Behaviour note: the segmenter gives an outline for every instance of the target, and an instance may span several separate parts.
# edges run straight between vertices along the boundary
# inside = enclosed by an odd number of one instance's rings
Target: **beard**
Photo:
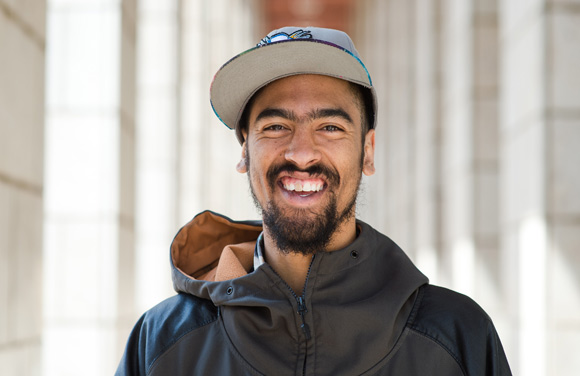
[[[307,209],[283,209],[272,200],[262,205],[256,197],[252,184],[249,154],[248,150],[246,160],[251,194],[256,206],[261,213],[263,221],[278,249],[284,253],[295,253],[305,255],[311,255],[317,252],[326,250],[332,237],[342,224],[354,216],[357,196],[361,180],[359,175],[355,191],[349,199],[346,206],[342,211],[338,210],[336,193],[333,189],[339,186],[340,178],[338,172],[320,164],[312,166],[307,169],[301,169],[289,162],[273,166],[267,171],[266,178],[272,193],[276,188],[276,180],[281,172],[293,172],[297,171],[310,173],[312,176],[321,175],[326,177],[328,184],[326,193],[330,199],[321,212],[317,213]]]

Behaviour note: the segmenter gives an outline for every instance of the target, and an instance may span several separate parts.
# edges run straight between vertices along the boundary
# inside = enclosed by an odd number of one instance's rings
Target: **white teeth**
[[[323,184],[319,184],[308,182],[303,183],[297,182],[295,183],[289,183],[284,185],[284,188],[289,191],[304,192],[318,192],[322,190],[323,188]]]

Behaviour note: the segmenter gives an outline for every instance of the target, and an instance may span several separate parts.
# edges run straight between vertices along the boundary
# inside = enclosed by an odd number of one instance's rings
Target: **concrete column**
[[[575,354],[580,346],[580,262],[578,247],[580,240],[580,154],[577,149],[580,142],[580,79],[577,72],[580,61],[580,4],[575,1],[548,1],[539,0],[527,2],[501,2],[501,67],[503,82],[502,90],[501,137],[502,206],[501,215],[502,243],[505,264],[510,266],[504,277],[509,280],[509,311],[513,324],[514,374],[527,375],[576,375],[580,369],[580,360]]]
[[[129,331],[134,322],[134,135],[136,4],[134,0],[98,0],[87,2],[53,0],[49,2],[48,37],[48,54],[46,179],[44,297],[45,302],[43,355],[46,375],[77,375],[80,369],[84,375],[113,374]]]
[[[136,298],[137,312],[143,312],[174,293],[171,282],[168,251],[170,243],[178,228],[177,217],[178,155],[179,101],[180,13],[180,2],[176,0],[157,0],[140,2],[138,16],[138,90],[137,94],[138,108],[137,118],[136,215],[136,261],[137,283]]]
[[[440,264],[440,283],[452,287],[459,286],[462,292],[473,295],[473,281],[475,250],[473,239],[473,202],[474,184],[472,172],[474,151],[473,146],[473,106],[472,99],[473,79],[473,67],[472,42],[475,34],[472,25],[473,1],[465,1],[447,0],[442,3],[442,82],[443,90],[441,100],[442,121],[441,128],[441,174],[442,216]]]
[[[441,250],[442,213],[441,190],[441,145],[442,99],[443,93],[442,82],[442,18],[441,1],[437,0],[422,3],[415,7],[416,21],[415,26],[416,47],[415,54],[415,78],[414,113],[416,124],[415,143],[416,141],[415,176],[416,187],[413,193],[415,203],[414,212],[415,224],[412,232],[417,244],[415,259],[417,265],[430,279],[431,283],[439,283],[438,260]]]
[[[501,272],[504,267],[501,262],[499,243],[499,120],[499,39],[498,2],[494,0],[476,0],[474,4],[472,19],[473,25],[473,85],[472,89],[473,127],[472,139],[473,147],[473,164],[472,168],[473,180],[473,240],[475,251],[474,296],[492,317],[500,334],[504,334],[506,326],[504,321],[505,307],[504,281]]]
[[[135,220],[136,204],[135,200],[136,188],[135,184],[136,172],[136,111],[137,31],[137,0],[117,0],[119,8],[121,25],[120,39],[121,43],[120,68],[120,80],[119,85],[120,95],[118,108],[119,114],[119,133],[120,141],[118,145],[119,161],[117,173],[119,177],[118,186],[118,220],[114,222],[118,228],[117,253],[117,278],[115,287],[117,294],[116,325],[114,334],[116,338],[116,346],[108,350],[117,352],[113,362],[115,368],[122,353],[129,333],[135,323],[135,319],[140,312],[136,310],[136,292],[139,287],[135,285],[137,272],[135,237]]]
[[[384,92],[384,104],[381,110],[385,126],[385,130],[380,139],[381,147],[386,148],[386,154],[381,162],[382,166],[380,179],[386,179],[386,207],[381,212],[385,222],[381,223],[380,230],[388,234],[413,257],[415,250],[415,237],[414,232],[415,204],[413,195],[415,188],[415,154],[416,150],[415,137],[415,118],[413,108],[414,87],[415,41],[415,1],[392,0],[387,3],[385,18],[386,22],[386,38],[387,49],[386,64],[383,68],[387,85]]]
[[[183,28],[181,37],[183,48],[182,62],[181,111],[181,126],[179,134],[179,174],[180,178],[178,199],[180,204],[178,216],[179,222],[183,223],[202,210],[211,209],[237,219],[259,217],[253,207],[246,176],[236,173],[235,167],[241,156],[241,149],[233,131],[221,124],[211,109],[209,98],[209,88],[214,75],[222,64],[235,55],[254,46],[263,36],[255,31],[260,29],[258,2],[252,1],[239,1],[185,0],[183,4],[182,24]]]
[[[42,312],[42,219],[44,182],[43,175],[44,119],[45,5],[45,0],[22,2],[0,0],[0,375],[41,375]]]
[[[442,223],[440,269],[441,283],[474,297],[493,316],[493,310],[501,311],[502,301],[499,297],[500,265],[498,249],[498,192],[499,188],[498,155],[498,41],[497,4],[493,1],[450,1],[443,2],[443,23],[442,58],[443,67],[442,84],[443,88],[441,150]]]

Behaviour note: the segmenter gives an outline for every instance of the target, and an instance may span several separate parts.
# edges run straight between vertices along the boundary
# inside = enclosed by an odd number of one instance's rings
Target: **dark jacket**
[[[344,249],[328,253],[317,253],[313,259],[303,295],[298,297],[269,265],[265,264],[252,272],[254,245],[261,228],[260,222],[235,222],[211,212],[203,212],[181,229],[174,240],[171,250],[174,286],[179,294],[164,301],[143,315],[130,335],[117,375],[419,375],[511,375],[509,367],[498,336],[490,319],[482,309],[469,298],[446,289],[429,285],[426,277],[418,271],[401,249],[388,238],[361,221],[357,222],[360,232],[356,240]]]

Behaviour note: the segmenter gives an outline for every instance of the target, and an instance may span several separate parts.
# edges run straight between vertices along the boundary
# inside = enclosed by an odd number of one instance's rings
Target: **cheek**
[[[343,158],[338,162],[340,167],[339,172],[341,175],[341,179],[343,179],[343,184],[346,186],[350,186],[354,184],[361,179],[362,171],[362,160],[361,153],[357,152],[356,154],[349,154],[349,158]]]
[[[268,143],[259,142],[251,146],[250,151],[250,161],[254,172],[265,175],[269,168],[274,164],[278,162],[279,163],[284,154],[282,143],[273,141]]]
[[[248,166],[248,171],[250,178],[251,182],[255,189],[265,185],[266,178],[267,166],[265,162],[265,156],[257,153],[253,153],[249,155]]]

